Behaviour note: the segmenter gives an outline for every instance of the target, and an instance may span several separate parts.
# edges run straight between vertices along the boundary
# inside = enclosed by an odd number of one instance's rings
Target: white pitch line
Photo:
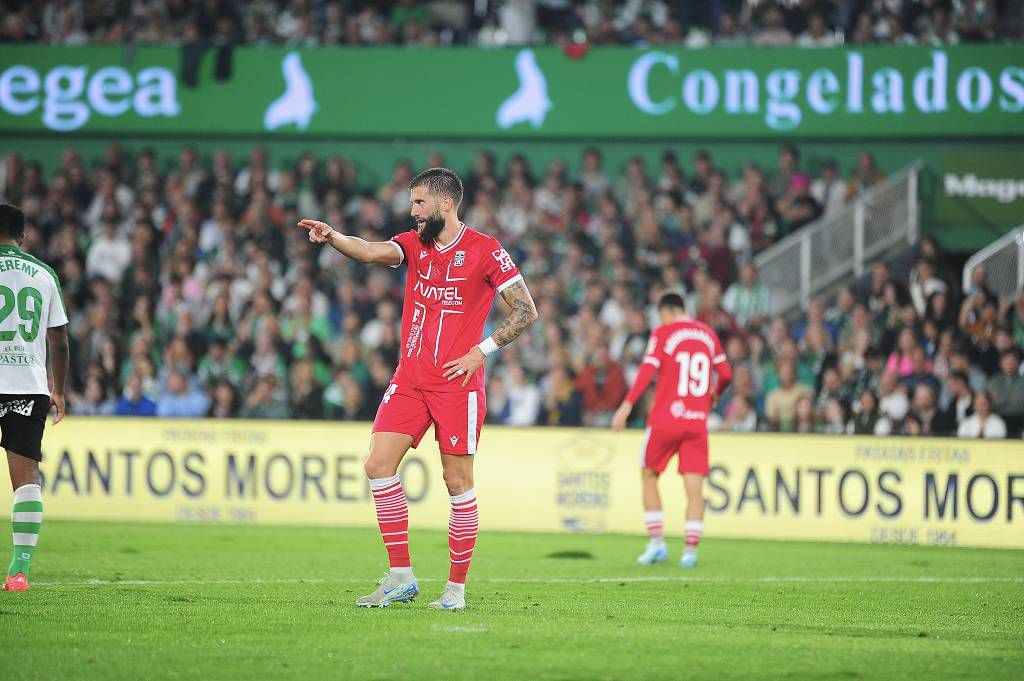
[[[973,577],[967,576],[951,577],[847,576],[770,576],[745,578],[704,576],[640,576],[584,578],[517,578],[499,579],[495,578],[473,579],[471,583],[502,584],[589,584],[667,582],[727,584],[836,583],[966,584],[992,584],[999,583],[1024,584],[1024,577]],[[249,585],[350,584],[365,584],[373,581],[364,579],[280,579],[276,580],[250,579],[180,580],[108,580],[92,579],[81,581],[50,581],[32,582],[32,587],[157,586]],[[438,582],[444,580],[420,577],[419,582]]]

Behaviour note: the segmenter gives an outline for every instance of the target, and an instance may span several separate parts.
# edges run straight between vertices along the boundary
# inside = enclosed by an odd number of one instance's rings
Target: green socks
[[[40,485],[34,484],[28,484],[15,489],[12,516],[14,553],[8,569],[8,576],[13,576],[19,573],[24,573],[27,577],[32,558],[36,547],[42,522],[43,510],[41,491]]]

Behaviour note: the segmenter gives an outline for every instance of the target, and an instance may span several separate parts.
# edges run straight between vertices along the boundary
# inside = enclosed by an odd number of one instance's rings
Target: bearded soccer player
[[[676,293],[663,295],[658,305],[661,325],[652,332],[642,364],[631,389],[613,417],[612,426],[615,430],[623,429],[634,405],[644,392],[653,377],[657,376],[655,398],[648,417],[643,447],[643,467],[642,471],[644,518],[649,540],[646,550],[637,558],[640,564],[649,565],[665,561],[668,556],[663,529],[664,516],[657,482],[673,456],[678,454],[678,469],[683,478],[688,501],[685,528],[685,546],[680,565],[687,569],[697,565],[697,549],[703,530],[703,480],[709,474],[707,416],[732,378],[732,371],[715,331],[701,322],[686,316],[684,300]]]
[[[369,455],[364,463],[391,569],[372,594],[357,599],[357,606],[378,607],[414,600],[418,593],[408,546],[408,505],[397,468],[410,447],[415,448],[432,423],[441,454],[443,476],[452,502],[449,526],[450,576],[441,596],[428,607],[456,611],[465,608],[465,583],[479,528],[472,465],[485,415],[484,358],[516,339],[537,317],[536,306],[513,260],[497,240],[461,224],[457,211],[463,196],[463,183],[453,171],[435,167],[418,174],[410,183],[411,214],[417,227],[384,242],[371,242],[338,233],[325,223],[309,219],[300,221],[314,243],[328,243],[337,251],[360,262],[408,267],[402,322],[402,352],[397,369],[381,401],[372,429]],[[496,292],[512,308],[492,335],[480,341]]]

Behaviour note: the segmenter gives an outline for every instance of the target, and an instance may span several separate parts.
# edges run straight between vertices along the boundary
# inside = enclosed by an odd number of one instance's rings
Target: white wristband
[[[495,352],[499,349],[497,344],[493,338],[489,336],[476,346],[482,352],[485,357]]]

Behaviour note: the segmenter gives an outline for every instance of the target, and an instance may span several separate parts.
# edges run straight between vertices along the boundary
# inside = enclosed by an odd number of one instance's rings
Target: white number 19
[[[679,352],[675,355],[675,359],[679,365],[680,374],[679,378],[678,391],[679,396],[690,396],[699,397],[707,394],[710,383],[710,358],[704,353]]]

